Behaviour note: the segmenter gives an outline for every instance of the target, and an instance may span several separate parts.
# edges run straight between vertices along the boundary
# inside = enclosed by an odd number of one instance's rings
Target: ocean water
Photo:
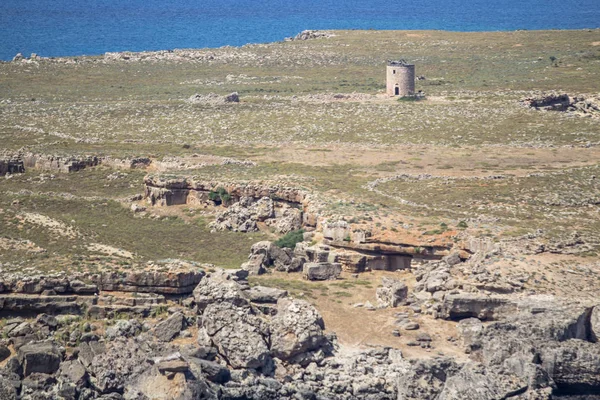
[[[305,29],[436,29],[460,31],[486,31],[528,29],[576,29],[600,27],[600,0],[585,1],[577,0],[0,0],[0,60],[9,60],[18,52],[28,56],[32,51],[42,56],[68,56],[130,50],[134,51],[185,48],[214,47],[276,41],[292,36]]]

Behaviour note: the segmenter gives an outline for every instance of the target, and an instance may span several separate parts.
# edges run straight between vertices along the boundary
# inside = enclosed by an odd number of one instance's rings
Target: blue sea
[[[88,54],[101,54],[108,51],[136,51],[181,48],[196,48],[278,41],[307,29],[433,29],[460,31],[478,31],[600,28],[600,0],[583,1],[579,0],[0,0],[0,59],[9,60],[19,51],[27,56],[33,52],[43,56],[70,56]]]

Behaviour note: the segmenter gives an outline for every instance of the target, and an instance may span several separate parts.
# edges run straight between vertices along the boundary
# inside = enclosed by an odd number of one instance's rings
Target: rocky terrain
[[[0,64],[0,399],[182,399],[431,399],[583,399],[600,399],[600,210],[599,151],[600,30],[473,33],[426,31],[305,31],[283,42],[211,49],[185,49],[49,59],[33,55]],[[384,96],[385,62],[400,56],[415,63],[423,96],[414,102]]]

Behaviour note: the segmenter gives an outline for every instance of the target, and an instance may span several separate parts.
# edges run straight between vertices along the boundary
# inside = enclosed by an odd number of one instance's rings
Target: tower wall
[[[406,96],[415,94],[415,65],[387,65],[387,78],[386,93],[390,96]],[[396,87],[398,88],[398,92],[396,92]]]

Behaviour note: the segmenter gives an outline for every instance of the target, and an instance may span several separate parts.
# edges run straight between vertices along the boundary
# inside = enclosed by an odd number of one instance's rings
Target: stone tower
[[[415,67],[413,64],[409,64],[403,60],[397,61],[388,61],[387,70],[387,80],[386,93],[390,96],[411,96],[415,94]]]

